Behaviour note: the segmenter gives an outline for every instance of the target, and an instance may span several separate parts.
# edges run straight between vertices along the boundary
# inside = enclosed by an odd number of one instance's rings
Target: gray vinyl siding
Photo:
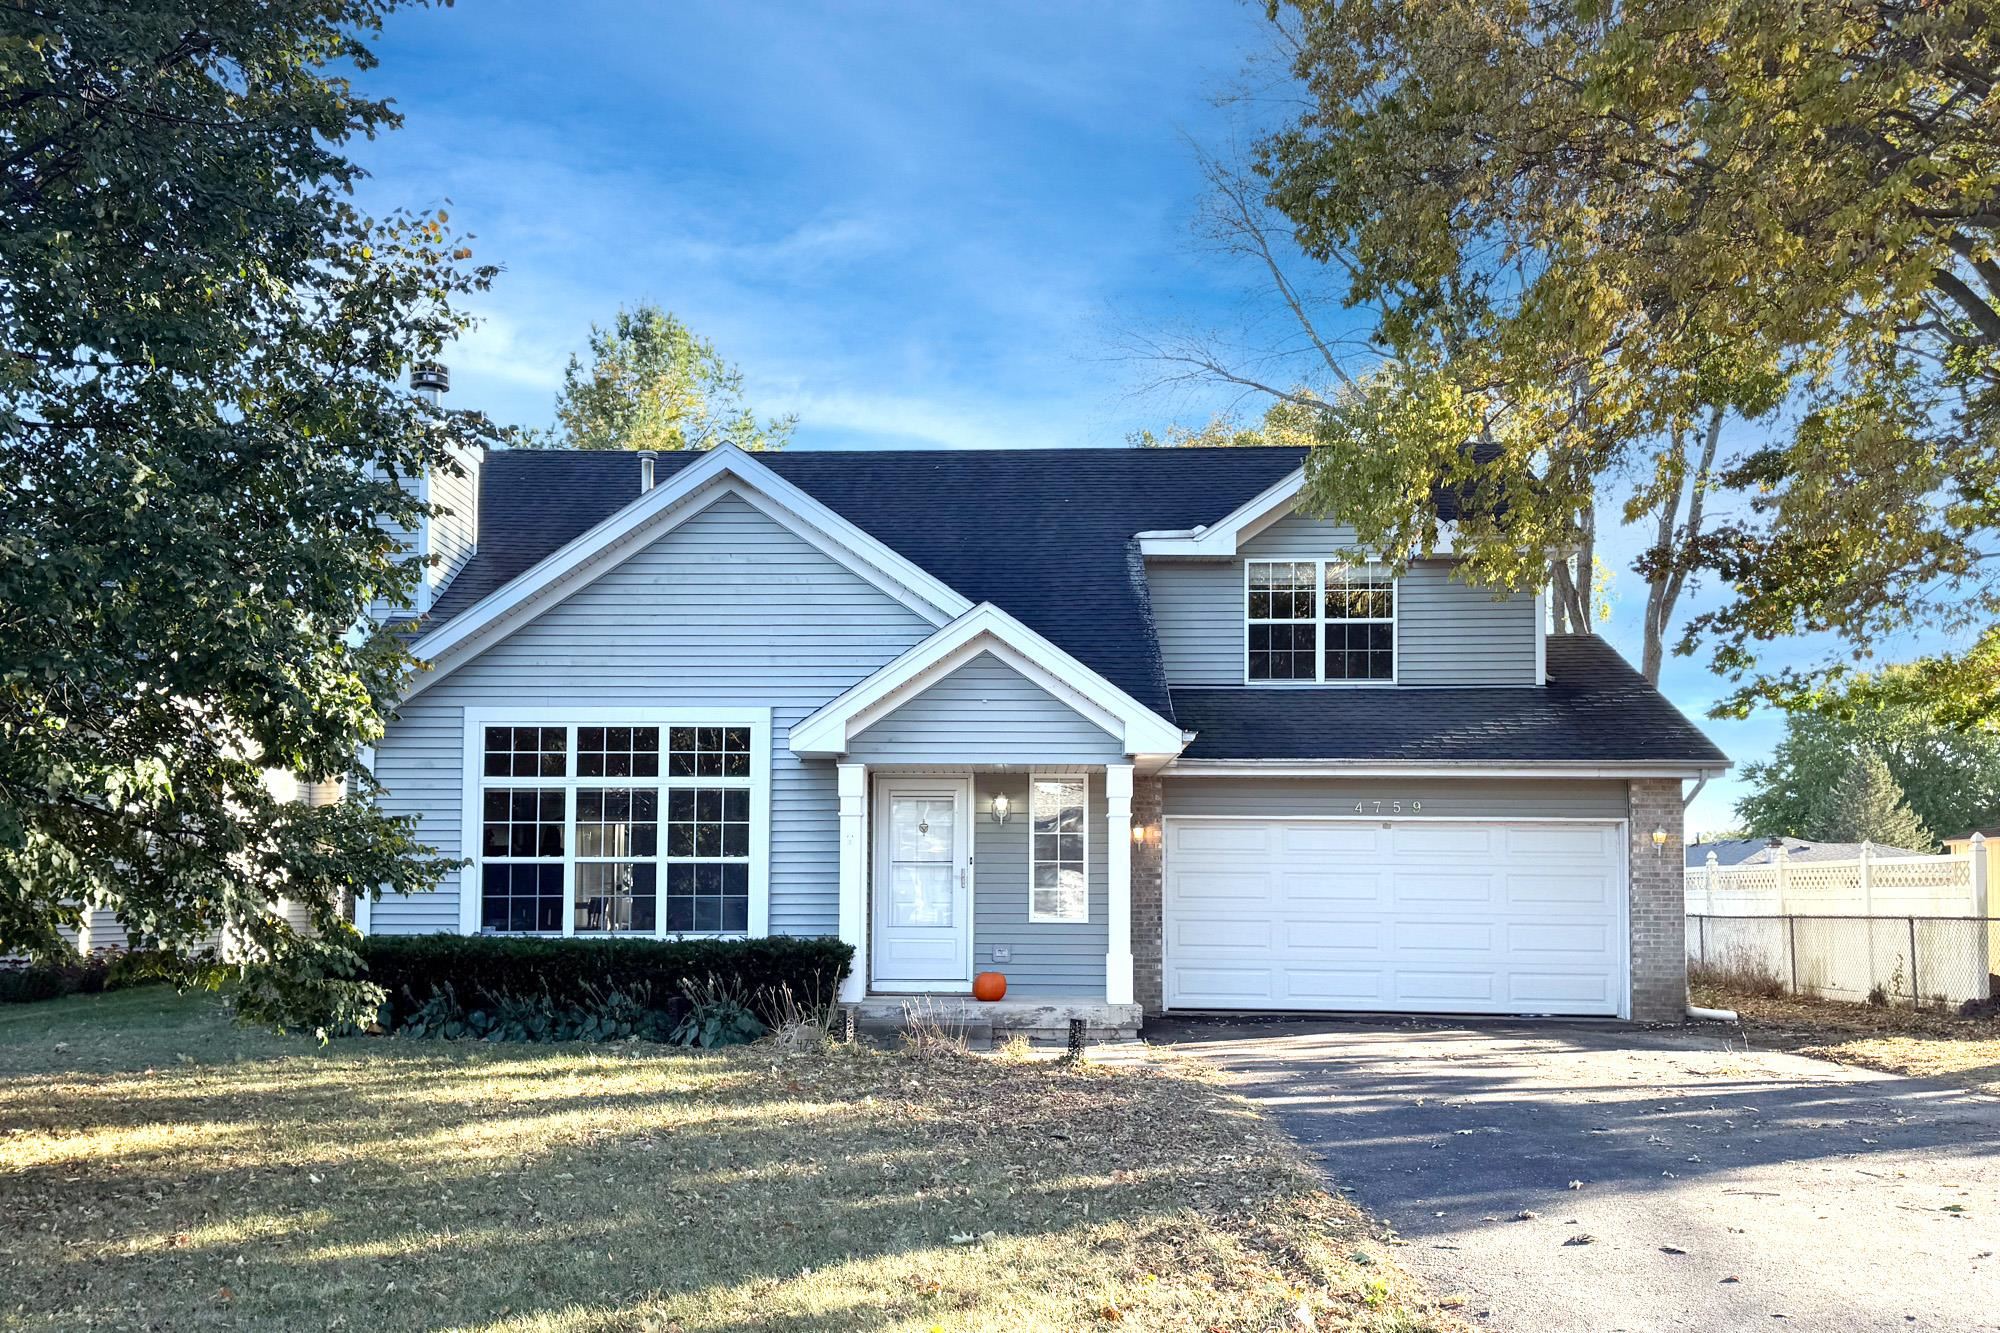
[[[1405,813],[1429,817],[1495,819],[1552,817],[1622,819],[1627,816],[1627,782],[1615,779],[1474,779],[1177,777],[1170,774],[1163,780],[1163,812],[1166,817],[1194,815],[1263,817],[1354,816],[1356,803],[1366,801],[1371,815],[1374,801],[1382,800],[1384,817],[1391,817],[1391,801],[1402,800]],[[1410,811],[1411,801],[1421,801],[1422,811]]]
[[[1255,535],[1239,543],[1239,554],[1250,558],[1265,559],[1281,558],[1304,559],[1329,558],[1342,551],[1352,552],[1357,544],[1355,529],[1333,520],[1311,518],[1293,513],[1277,520]]]
[[[389,811],[420,816],[419,837],[449,857],[464,855],[461,831],[463,711],[468,706],[772,707],[771,737],[770,926],[773,934],[834,935],[838,924],[838,802],[834,767],[797,760],[788,750],[789,727],[933,632],[928,622],[736,497],[725,497],[517,630],[403,706],[377,750],[376,769]],[[459,880],[456,872],[433,894],[384,898],[374,909],[372,929],[383,934],[457,931]]]
[[[1099,1000],[1105,995],[1108,897],[1106,844],[1107,814],[1103,773],[1088,774],[1087,849],[1089,920],[1083,923],[1035,923],[1028,920],[1029,846],[1028,773],[980,773],[975,777],[974,910],[974,970],[999,970],[1007,977],[1009,997],[1087,997]],[[1006,824],[995,823],[990,814],[994,795],[1007,794],[1016,813]],[[995,944],[1010,947],[1011,962],[993,962],[992,949]]]
[[[92,951],[128,948],[129,940],[127,932],[121,920],[110,909],[99,907],[87,908],[87,922],[89,927]],[[73,947],[77,942],[77,932],[67,927],[58,927],[58,934]]]
[[[1234,560],[1210,561],[1148,561],[1146,567],[1149,596],[1165,673],[1171,687],[1226,686],[1244,683],[1245,589],[1243,563]]]
[[[406,555],[416,554],[418,539],[417,531],[386,519],[377,518],[377,525],[399,544]],[[379,596],[371,601],[370,618],[380,621],[407,614],[411,608],[406,603]],[[370,463],[364,473],[372,480],[382,480],[387,474],[378,466]],[[416,482],[407,478],[402,482],[406,489],[414,488]]]
[[[1412,686],[1535,684],[1537,604],[1533,593],[1513,593],[1497,601],[1491,591],[1470,586],[1454,578],[1455,561],[1440,559],[1414,562],[1397,583],[1398,684]],[[1245,597],[1243,560],[1162,560],[1147,561],[1149,593],[1165,671],[1171,687],[1230,686],[1244,684]],[[1316,559],[1333,557],[1354,543],[1353,529],[1333,522],[1288,515],[1243,544],[1242,553],[1249,559]]]
[[[1079,764],[1117,762],[1123,758],[1122,743],[989,653],[980,653],[851,739],[848,760],[876,764]]]
[[[1399,685],[1536,685],[1537,600],[1532,593],[1515,592],[1498,601],[1490,590],[1472,587],[1452,577],[1453,561],[1427,561],[1414,564],[1398,584]]]
[[[476,542],[479,467],[482,451],[458,451],[463,473],[459,476],[441,468],[431,475],[430,501],[439,511],[429,522],[431,554],[437,556],[437,564],[429,568],[428,576],[434,592],[442,590],[474,551]],[[637,494],[635,465],[633,490]]]

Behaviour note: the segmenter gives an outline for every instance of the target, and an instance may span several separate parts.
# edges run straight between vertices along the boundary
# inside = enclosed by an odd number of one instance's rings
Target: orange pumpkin
[[[1006,980],[1003,973],[992,971],[978,973],[973,982],[973,997],[981,1001],[997,1001],[1003,998],[1006,992]]]

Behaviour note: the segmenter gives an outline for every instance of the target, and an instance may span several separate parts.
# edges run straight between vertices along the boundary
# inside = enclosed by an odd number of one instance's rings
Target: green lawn
[[[1450,1328],[1384,1257],[1361,1218],[1333,1197],[1255,1111],[1191,1071],[964,1057],[927,1062],[869,1049],[797,1055],[760,1047],[696,1056],[647,1045],[529,1047],[356,1038],[321,1049],[232,1027],[218,999],[153,989],[0,1008],[0,1328],[667,1330],[1153,1328]]]

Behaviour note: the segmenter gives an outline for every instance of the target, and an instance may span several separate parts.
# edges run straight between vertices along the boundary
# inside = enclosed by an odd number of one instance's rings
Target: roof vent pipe
[[[443,364],[432,362],[421,362],[411,368],[411,387],[433,407],[438,406],[442,394],[449,391],[450,383],[449,372]]]
[[[640,461],[640,489],[643,495],[655,487],[655,465],[658,454],[652,450],[642,450],[637,453]]]

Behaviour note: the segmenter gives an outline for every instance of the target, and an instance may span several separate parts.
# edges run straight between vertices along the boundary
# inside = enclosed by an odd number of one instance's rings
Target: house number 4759
[[[1407,811],[1413,813],[1420,811],[1423,807],[1420,800],[1365,800],[1357,801],[1354,812],[1358,814],[1399,814]]]

